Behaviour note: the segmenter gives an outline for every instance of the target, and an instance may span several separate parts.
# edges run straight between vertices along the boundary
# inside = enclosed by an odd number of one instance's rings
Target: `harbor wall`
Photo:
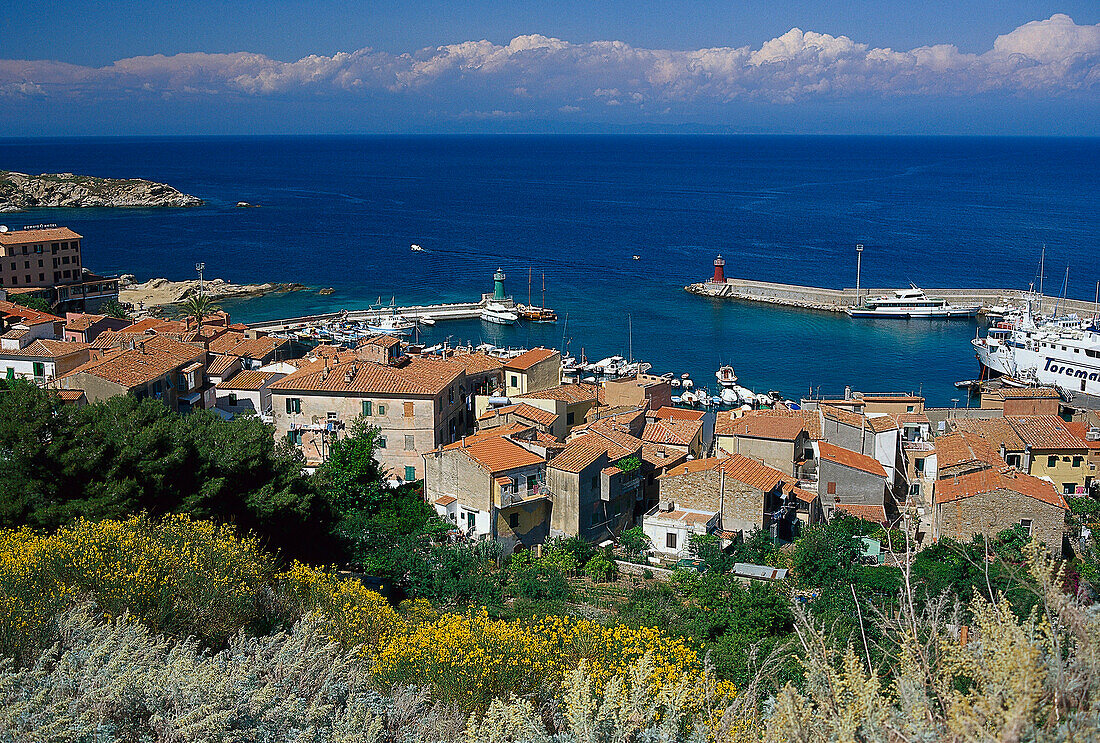
[[[514,301],[510,296],[504,300],[492,300],[493,294],[485,294],[480,301],[464,303],[445,303],[399,307],[384,307],[380,309],[347,310],[251,323],[246,326],[257,331],[278,332],[306,327],[313,324],[337,320],[360,321],[374,320],[394,313],[412,319],[429,316],[436,320],[478,319],[482,311],[491,300],[510,309],[514,307]]]
[[[728,278],[724,284],[708,281],[690,285],[685,290],[702,296],[760,302],[825,311],[841,312],[856,304],[857,294],[854,288],[832,289],[735,278]],[[1022,290],[991,288],[926,288],[930,295],[945,298],[955,304],[976,303],[985,308],[996,305],[1021,304],[1029,294]],[[1097,306],[1091,301],[1046,297],[1043,301],[1043,311],[1049,311],[1057,305],[1062,313],[1092,314]],[[892,294],[897,288],[860,288],[859,295],[865,297]]]

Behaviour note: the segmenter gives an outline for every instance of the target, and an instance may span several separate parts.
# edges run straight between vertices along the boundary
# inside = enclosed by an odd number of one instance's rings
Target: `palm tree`
[[[197,324],[197,330],[201,335],[203,318],[221,309],[211,301],[210,297],[204,294],[196,294],[187,298],[183,305],[186,317],[192,317],[196,318]]]

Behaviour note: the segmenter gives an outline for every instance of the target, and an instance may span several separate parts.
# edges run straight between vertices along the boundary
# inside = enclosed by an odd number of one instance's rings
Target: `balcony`
[[[543,499],[553,501],[552,495],[549,490],[544,484],[533,488],[525,489],[520,489],[514,492],[508,490],[499,492],[494,505],[499,508],[504,508],[516,506],[536,500]]]

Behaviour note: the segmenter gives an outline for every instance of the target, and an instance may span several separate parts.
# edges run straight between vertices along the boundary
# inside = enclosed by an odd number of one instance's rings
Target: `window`
[[[382,436],[377,436],[376,447],[380,449],[384,449],[387,448],[387,442],[386,437]]]
[[[677,534],[670,532],[666,534],[666,548],[671,549],[677,549]]]
[[[1010,454],[1006,456],[1006,463],[1010,466],[1019,467],[1021,463],[1021,456],[1018,454]]]
[[[301,398],[286,398],[286,410],[287,414],[296,414],[301,413]]]
[[[1074,495],[1076,488],[1076,483],[1063,483],[1063,495]]]
[[[537,486],[537,476],[533,475],[528,475],[526,479],[526,487],[528,491],[533,491]]]
[[[1073,456],[1072,466],[1076,468],[1082,466],[1083,462],[1083,457],[1079,456]]]
[[[827,494],[834,495],[836,494],[836,482],[827,482]]]
[[[1055,467],[1058,462],[1058,456],[1048,456],[1048,467]]]
[[[571,426],[574,425],[575,419],[575,412],[567,412],[567,425]]]
[[[915,496],[919,495],[919,483],[911,483],[909,490],[909,496]]]
[[[591,480],[591,486],[594,490],[599,488],[599,479],[600,481],[599,475],[594,475]]]
[[[300,430],[296,430],[288,432],[287,437],[288,442],[295,445],[302,445],[303,441],[303,432]]]
[[[455,401],[455,391],[453,387],[452,387],[450,388],[449,389],[449,403],[454,403]]]
[[[372,415],[372,401],[368,400],[364,400],[362,403],[362,414],[365,418]]]
[[[228,404],[231,406],[237,406],[237,397],[236,393],[229,393],[227,397],[228,397]]]
[[[915,471],[919,474],[923,474],[925,470],[925,458],[920,458],[915,460]]]
[[[410,418],[414,416],[414,406],[412,402],[403,402],[403,417]]]
[[[1021,525],[1028,537],[1032,536],[1033,528],[1033,523],[1032,519],[1021,519],[1020,524]]]
[[[33,362],[33,377],[40,378],[45,376],[45,370],[44,363],[38,362]]]
[[[509,527],[513,529],[518,528],[519,524],[519,513],[510,513],[509,516]]]
[[[404,481],[409,482],[416,480],[416,471],[414,466],[409,465],[404,467]]]
[[[906,410],[907,413],[913,413],[915,410],[915,406],[911,405],[907,405]]]
[[[404,449],[407,451],[415,451],[415,445],[414,436],[406,434],[404,437]]]
[[[380,417],[385,415],[385,407],[382,403],[377,406],[377,413]]]
[[[514,387],[519,387],[519,379],[518,375],[510,375],[510,385]]]
[[[338,420],[338,413],[335,411],[327,411],[327,421],[333,422]]]
[[[187,375],[179,374],[178,384],[180,389],[184,390],[188,389]]]

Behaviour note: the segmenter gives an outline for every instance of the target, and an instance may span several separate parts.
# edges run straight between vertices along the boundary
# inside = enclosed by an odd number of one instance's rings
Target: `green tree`
[[[113,299],[106,302],[100,307],[100,311],[106,316],[123,320],[130,320],[131,316],[129,310],[123,304]]]
[[[201,332],[204,318],[221,309],[221,308],[214,303],[208,295],[204,294],[193,294],[187,298],[183,304],[183,308],[185,316],[195,318],[197,323],[197,330]]]
[[[317,482],[337,513],[343,515],[358,511],[377,512],[386,501],[389,492],[384,479],[384,471],[375,457],[380,430],[368,424],[364,418],[360,417],[351,423],[347,433],[331,444],[328,458],[316,471]]]
[[[629,556],[636,558],[642,556],[650,547],[649,539],[640,526],[635,526],[623,531],[619,537],[619,543]]]
[[[10,294],[9,299],[12,303],[20,305],[39,312],[49,313],[53,312],[51,305],[46,299],[40,297],[21,294]]]

